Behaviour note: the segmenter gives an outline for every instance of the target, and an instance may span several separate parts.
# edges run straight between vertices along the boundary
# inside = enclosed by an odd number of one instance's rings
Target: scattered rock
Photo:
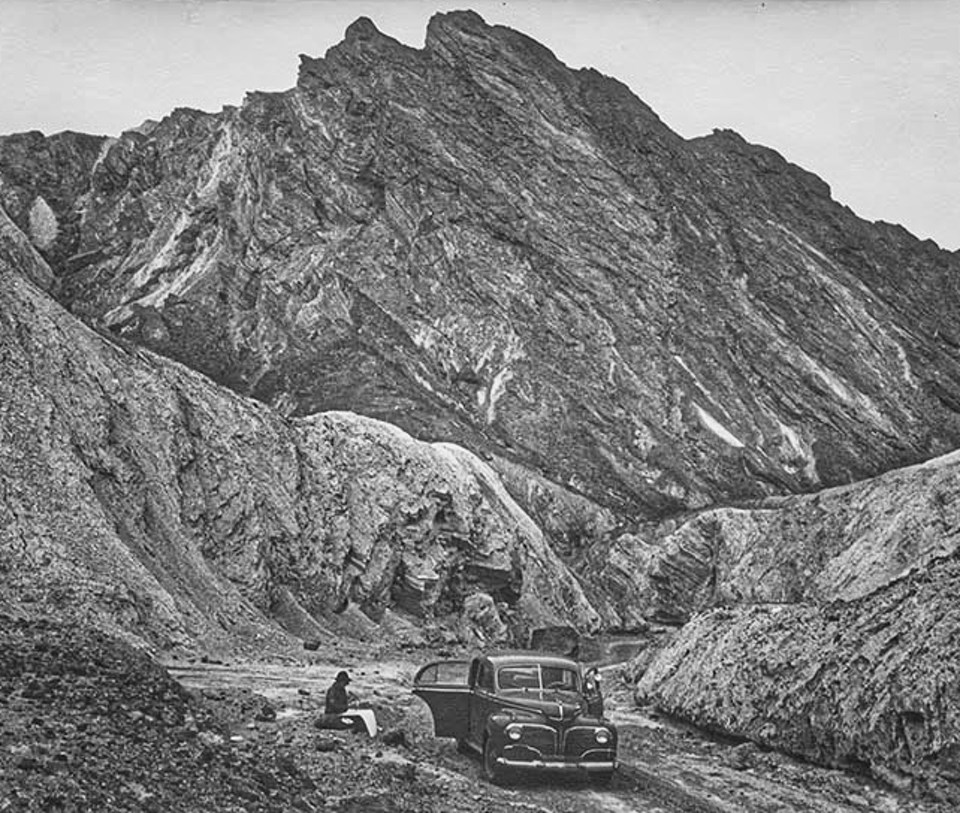
[[[386,731],[382,736],[382,741],[384,745],[396,747],[409,747],[409,742],[406,733],[402,730],[398,730],[394,730]]]
[[[343,745],[343,741],[337,738],[327,737],[319,737],[315,742],[315,750],[322,752],[330,752],[338,750]]]
[[[38,771],[42,769],[42,762],[33,756],[20,756],[14,764],[16,768],[26,771]]]
[[[508,636],[508,630],[501,618],[495,602],[488,593],[478,592],[470,595],[463,599],[463,607],[460,621],[465,641],[485,645],[494,645],[506,641]]]
[[[276,720],[277,716],[276,710],[269,704],[264,704],[258,711],[255,719],[259,722],[272,722]]]
[[[225,739],[221,735],[211,731],[204,730],[199,733],[198,738],[202,744],[210,748],[216,748],[223,745]]]
[[[738,771],[747,769],[753,767],[754,763],[754,758],[757,752],[757,747],[754,743],[746,742],[730,749],[725,753],[723,761],[725,765]]]

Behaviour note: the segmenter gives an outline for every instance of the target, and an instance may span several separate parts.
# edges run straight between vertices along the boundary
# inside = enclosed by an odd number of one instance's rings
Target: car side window
[[[557,667],[545,667],[542,668],[542,679],[544,687],[549,688],[558,688],[570,691],[577,691],[579,681],[576,673],[569,669]]]
[[[504,667],[499,670],[499,682],[501,689],[507,690],[516,689],[540,689],[539,668],[535,665],[524,665]]]
[[[414,679],[417,686],[442,685],[450,686],[455,685],[468,685],[469,663],[460,661],[446,661],[430,664],[422,669]]]

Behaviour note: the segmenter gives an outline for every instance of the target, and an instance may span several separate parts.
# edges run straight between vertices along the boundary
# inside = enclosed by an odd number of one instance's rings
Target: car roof
[[[496,667],[534,663],[551,666],[571,668],[575,670],[579,668],[578,662],[570,658],[546,652],[534,651],[510,651],[493,653],[486,656],[489,661]]]

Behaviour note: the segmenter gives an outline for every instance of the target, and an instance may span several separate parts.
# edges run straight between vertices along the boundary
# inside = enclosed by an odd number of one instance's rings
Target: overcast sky
[[[344,28],[359,15],[367,15],[386,33],[420,48],[428,18],[436,11],[471,6],[489,21],[522,30],[548,46],[569,66],[592,66],[625,82],[675,130],[689,138],[719,127],[734,128],[748,140],[774,147],[788,159],[817,173],[832,186],[834,196],[864,217],[901,223],[922,238],[932,237],[944,248],[960,249],[960,3],[953,0],[765,0],[464,0],[458,3],[405,0],[0,0],[0,133],[37,129],[50,133],[65,129],[114,134],[183,105],[214,111],[242,101],[244,90],[281,90],[295,84],[298,52],[318,56],[341,39]]]

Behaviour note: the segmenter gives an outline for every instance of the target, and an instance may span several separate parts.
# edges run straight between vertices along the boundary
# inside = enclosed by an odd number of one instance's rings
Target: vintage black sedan
[[[512,770],[541,770],[588,773],[596,782],[607,782],[616,770],[617,734],[615,726],[603,716],[599,685],[588,679],[581,664],[568,658],[534,652],[479,656],[470,661],[453,660],[433,662],[421,668],[415,676],[413,693],[423,699],[432,711],[436,736],[455,738],[460,749],[481,754],[484,774],[490,781],[499,782]]]

